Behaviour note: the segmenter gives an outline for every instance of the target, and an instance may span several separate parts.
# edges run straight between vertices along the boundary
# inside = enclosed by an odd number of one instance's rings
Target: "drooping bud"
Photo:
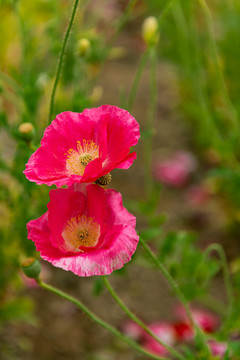
[[[24,261],[23,261],[22,265],[22,269],[25,275],[30,278],[37,279],[38,279],[41,272],[41,265],[39,261],[34,258],[29,258]]]
[[[85,55],[87,54],[89,50],[91,45],[88,39],[84,38],[82,38],[78,41],[77,46],[77,54],[81,57],[87,56]]]
[[[95,183],[101,186],[107,186],[111,181],[111,179],[112,177],[110,173],[105,175],[104,175],[98,178]]]
[[[23,140],[28,141],[32,140],[34,136],[35,132],[35,129],[32,123],[28,122],[27,122],[20,124],[20,125],[18,129],[19,135]]]
[[[148,46],[155,45],[158,41],[159,37],[158,24],[156,17],[152,16],[148,16],[144,21],[142,27],[142,35],[145,42]]]

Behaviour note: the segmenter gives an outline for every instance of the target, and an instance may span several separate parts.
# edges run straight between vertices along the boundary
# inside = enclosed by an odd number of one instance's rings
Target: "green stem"
[[[73,9],[71,15],[66,31],[63,41],[59,57],[57,67],[55,79],[52,91],[50,102],[49,117],[48,122],[50,123],[52,116],[54,108],[54,103],[55,95],[59,79],[62,67],[65,49],[68,39],[71,29],[73,23],[79,0],[75,0],[74,3]]]
[[[210,351],[206,343],[204,334],[197,324],[195,322],[188,303],[180,289],[178,285],[165,267],[151,250],[144,240],[140,237],[139,236],[139,241],[145,250],[160,270],[163,276],[172,289],[175,294],[184,307],[189,320],[191,324],[194,328],[196,334],[201,342],[202,346],[205,350],[207,355],[211,356]]]
[[[227,295],[228,299],[229,305],[227,316],[226,315],[227,320],[225,328],[226,332],[229,326],[229,322],[231,322],[234,308],[234,293],[233,288],[228,269],[228,266],[225,253],[221,245],[217,243],[213,243],[206,248],[205,254],[206,260],[208,256],[212,251],[216,251],[220,257],[223,270],[224,281]]]
[[[115,42],[120,32],[123,28],[124,26],[127,22],[131,13],[131,12],[135,5],[137,1],[138,0],[130,0],[127,5],[125,10],[123,14],[120,18],[116,26],[116,30],[111,37],[108,42],[107,45],[108,48],[111,48]]]
[[[38,284],[38,285],[47,290],[73,303],[79,308],[91,319],[114,335],[116,336],[131,347],[143,355],[144,355],[152,359],[159,360],[168,360],[165,358],[156,356],[146,351],[140,346],[132,340],[123,334],[106,322],[93,313],[92,311],[81,302],[77,299],[52,286],[45,283],[39,279],[35,279]]]
[[[226,290],[228,298],[229,303],[232,307],[232,305],[234,301],[233,289],[231,281],[230,276],[228,269],[228,266],[225,253],[221,245],[217,243],[212,243],[214,244],[209,245],[206,250],[205,252],[206,258],[212,251],[216,251],[220,257],[223,269],[225,286],[226,286]]]
[[[103,281],[109,292],[121,308],[127,315],[129,317],[142,328],[152,337],[162,346],[167,349],[170,353],[178,359],[183,360],[184,360],[184,357],[160,339],[146,326],[146,324],[139,319],[124,303],[119,297],[112,287],[111,285],[105,276],[103,276]]]
[[[132,86],[130,90],[127,108],[130,113],[132,109],[132,108],[136,95],[141,77],[147,63],[149,57],[150,51],[150,49],[147,49],[143,54],[141,58],[138,66],[137,69],[134,80],[133,81]]]
[[[160,30],[161,27],[165,19],[173,4],[175,0],[168,0],[165,5],[159,17],[158,18],[158,29]]]
[[[151,194],[153,186],[152,171],[152,158],[153,146],[154,126],[154,122],[156,110],[157,102],[157,56],[156,47],[152,47],[150,54],[150,101],[145,131],[146,131],[144,158],[145,185],[147,199],[150,199]]]
[[[231,114],[231,119],[234,126],[238,133],[239,134],[240,133],[240,129],[238,119],[238,115],[231,101],[225,81],[223,73],[221,67],[219,59],[217,47],[215,39],[214,31],[213,22],[210,10],[205,0],[198,0],[206,19],[208,29],[211,48],[213,53],[213,57],[215,62],[218,78],[220,82],[221,89]]]

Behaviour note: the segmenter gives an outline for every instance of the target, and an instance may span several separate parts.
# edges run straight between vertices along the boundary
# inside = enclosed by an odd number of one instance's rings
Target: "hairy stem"
[[[171,354],[177,358],[177,359],[184,360],[184,357],[174,349],[168,345],[156,336],[143,321],[142,321],[129,309],[119,297],[105,276],[104,275],[103,280],[103,281],[109,292],[121,308],[127,315],[130,318],[142,328],[152,337],[161,345],[168,350]]]
[[[116,329],[93,313],[89,308],[85,306],[82,302],[75,298],[56,288],[52,286],[45,283],[39,279],[35,280],[38,284],[38,285],[47,290],[73,303],[79,308],[91,319],[117,337],[134,349],[143,355],[144,355],[152,359],[159,360],[167,360],[166,358],[160,357],[150,353],[146,351],[134,341],[124,335]]]
[[[152,164],[153,146],[154,128],[154,124],[157,102],[157,55],[156,48],[154,47],[151,49],[150,56],[150,100],[147,118],[146,121],[146,129],[145,127],[146,135],[145,141],[144,162],[145,182],[146,198],[150,199],[153,187],[152,170]]]
[[[210,10],[205,0],[198,0],[199,3],[205,16],[208,30],[209,34],[209,38],[215,64],[219,82],[219,84],[221,88],[222,94],[224,95],[226,103],[230,112],[231,120],[234,127],[238,134],[239,136],[240,134],[240,130],[238,118],[238,115],[233,105],[229,95],[220,63],[217,47],[215,39],[214,32],[213,22]]]
[[[51,95],[49,113],[48,124],[51,121],[54,109],[54,105],[55,95],[60,76],[61,71],[63,63],[63,59],[66,46],[69,36],[73,23],[79,0],[75,0],[70,18],[65,34],[60,52],[56,72],[55,79]]]
[[[140,60],[132,85],[129,95],[127,108],[129,112],[131,112],[136,95],[139,85],[141,77],[147,63],[149,56],[149,54],[150,52],[148,48],[143,54]]]
[[[196,333],[196,334],[201,342],[202,348],[205,350],[206,354],[210,356],[210,351],[206,343],[204,334],[194,320],[188,303],[180,289],[178,285],[172,277],[166,268],[160,261],[141,237],[140,236],[139,241],[144,249],[148,254],[160,270],[163,276],[172,289],[175,294],[184,307],[189,320],[194,329]],[[208,359],[207,357],[206,360]]]
[[[223,274],[225,286],[229,304],[228,310],[226,318],[227,318],[225,329],[226,332],[232,319],[232,316],[234,308],[234,293],[232,284],[230,276],[228,269],[228,266],[226,256],[222,246],[221,245],[217,243],[213,243],[207,247],[205,254],[205,258],[207,259],[207,258],[212,251],[216,251],[218,254],[220,258],[223,270]]]

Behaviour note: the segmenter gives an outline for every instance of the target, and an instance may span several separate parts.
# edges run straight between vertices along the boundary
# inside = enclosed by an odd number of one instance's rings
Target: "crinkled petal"
[[[75,255],[71,253],[64,254],[59,250],[55,248],[49,240],[49,238],[45,232],[41,233],[33,229],[29,238],[35,242],[36,248],[40,253],[41,257],[54,265],[67,271],[71,271],[77,275],[81,276],[104,275],[110,274],[115,270],[120,269],[123,265],[131,260],[132,255],[136,249],[138,241],[138,237],[135,231],[129,227],[121,228],[121,232],[114,233],[114,230],[110,231],[107,235],[111,240],[107,239],[111,246],[108,248],[104,248],[83,253],[79,253]],[[28,226],[33,228],[34,224],[29,224]],[[113,236],[115,241],[112,241]]]
[[[71,271],[80,276],[105,275],[109,274],[114,270],[121,268],[125,263],[131,260],[132,255],[135,251],[138,243],[138,236],[135,230],[136,219],[122,206],[122,199],[120,194],[113,190],[105,190],[95,184],[89,185],[83,185],[77,184],[68,189],[59,189],[50,191],[50,202],[48,205],[48,212],[38,219],[30,221],[27,225],[29,239],[34,240],[37,250],[41,253],[42,258],[50,262],[55,266]],[[69,244],[62,235],[64,228],[69,220],[82,214],[93,219],[100,225],[100,236],[98,241],[92,248],[83,248],[76,252],[76,248]]]
[[[107,106],[102,106],[102,109],[108,112],[107,123],[106,121],[107,141],[107,156],[105,161],[103,165],[104,168],[110,168],[109,172],[119,164],[119,165],[126,160],[128,160],[129,153],[130,151],[130,147],[136,145],[140,136],[139,125],[131,114],[127,111],[114,106],[109,107]]]
[[[120,193],[112,189],[108,189],[107,191],[106,189],[106,196],[108,200],[107,204],[108,208],[108,214],[107,223],[110,224],[114,225],[121,224],[126,224],[132,226],[134,229],[136,225],[136,217],[129,213],[127,209],[123,207],[122,201],[122,197]],[[108,205],[111,204],[111,206]]]
[[[24,173],[29,180],[41,184],[53,185],[54,184],[58,187],[65,185],[71,186],[75,182],[94,182],[100,177],[108,173],[117,167],[124,169],[130,167],[136,157],[136,153],[130,154],[130,147],[136,144],[140,136],[138,123],[127,111],[111,105],[104,105],[97,108],[87,109],[80,113],[76,113],[68,111],[58,115],[47,128],[44,133],[40,148],[31,156],[27,164]],[[71,172],[67,166],[67,160],[70,152],[78,151],[78,143],[83,141],[92,141],[98,148],[99,157],[92,160],[86,167],[83,175],[77,175]]]

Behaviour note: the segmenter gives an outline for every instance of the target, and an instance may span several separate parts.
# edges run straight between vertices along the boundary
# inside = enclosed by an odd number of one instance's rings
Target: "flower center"
[[[74,175],[78,175],[82,176],[84,172],[85,168],[88,164],[90,162],[95,159],[99,157],[99,147],[91,140],[87,140],[83,139],[82,143],[79,141],[77,141],[77,150],[72,149],[69,149],[67,153],[66,167],[70,174]]]
[[[83,242],[82,243],[86,242],[87,244],[87,239],[89,235],[89,231],[85,229],[81,230],[77,230],[76,232],[76,235],[79,241]]]
[[[80,163],[85,166],[92,160],[92,156],[89,154],[83,154],[85,155],[81,155],[79,158]]]
[[[78,248],[83,247],[94,247],[97,243],[100,236],[100,225],[94,221],[91,217],[87,217],[83,214],[82,216],[74,217],[69,220],[62,234],[68,248],[71,248],[72,251],[84,251]]]

